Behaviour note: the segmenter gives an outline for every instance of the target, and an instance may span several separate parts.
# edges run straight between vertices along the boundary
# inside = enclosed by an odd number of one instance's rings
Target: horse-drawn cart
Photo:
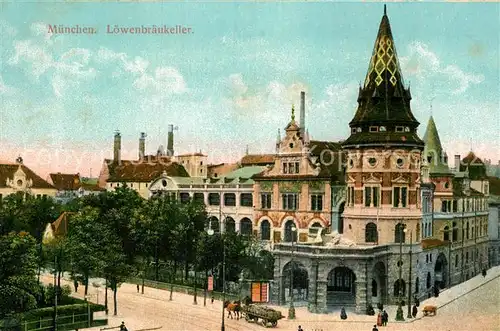
[[[285,317],[280,312],[266,306],[255,305],[251,304],[252,305],[243,306],[241,308],[244,315],[246,321],[249,322],[253,321],[258,324],[258,320],[261,319],[263,326],[267,327],[269,323],[273,327],[277,327],[278,320],[279,320]]]

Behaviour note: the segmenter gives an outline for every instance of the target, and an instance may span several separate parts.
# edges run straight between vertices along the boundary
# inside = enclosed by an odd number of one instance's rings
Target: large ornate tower
[[[358,107],[354,117],[349,124],[352,133],[342,145],[347,154],[347,201],[344,213],[343,221],[338,230],[359,244],[379,244],[409,241],[409,231],[402,232],[404,227],[412,231],[414,241],[420,237],[420,228],[421,208],[419,204],[420,196],[420,161],[424,144],[417,134],[419,123],[412,113],[410,106],[411,95],[409,87],[405,87],[387,14],[384,6],[384,13],[379,28],[364,85],[359,87]]]

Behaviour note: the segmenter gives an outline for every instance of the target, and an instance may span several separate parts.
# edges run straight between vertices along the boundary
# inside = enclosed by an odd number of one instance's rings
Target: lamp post
[[[401,225],[402,226],[398,227],[400,246],[399,257],[398,266],[399,270],[398,289],[398,306],[396,316],[396,321],[404,321],[404,316],[403,316],[401,292],[402,292],[402,283],[401,285],[402,277],[402,246],[403,240],[405,233],[405,226],[402,222]]]
[[[291,257],[290,278],[290,303],[288,311],[288,319],[295,319],[295,310],[293,302],[294,301],[293,292],[293,279],[294,263],[293,259],[294,255],[294,239],[297,228],[294,226],[291,227],[292,235],[291,241],[292,243]]]
[[[412,318],[411,306],[412,290],[412,241],[412,233],[411,229],[409,230],[410,234],[410,240],[409,259],[409,276],[408,295],[408,305],[407,318]],[[405,227],[404,231],[406,232],[407,230]]]
[[[221,331],[225,331],[225,316],[224,312],[225,294],[225,262],[226,258],[225,241],[224,237],[221,238],[223,238],[223,263],[222,276],[223,290],[222,295],[223,293],[222,300],[222,308]],[[206,233],[210,236],[214,234],[214,230],[211,227],[211,223],[209,223],[209,228]],[[221,235],[222,236],[222,232]]]
[[[53,320],[53,330],[56,331],[57,331],[57,307],[58,303],[57,301],[58,297],[58,293],[57,282],[56,283],[57,277],[57,253],[55,253],[54,258],[54,301]]]

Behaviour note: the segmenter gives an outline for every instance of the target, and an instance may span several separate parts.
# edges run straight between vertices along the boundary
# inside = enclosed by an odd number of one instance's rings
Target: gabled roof
[[[469,174],[469,178],[472,180],[482,180],[487,178],[486,167],[482,160],[475,155],[474,152],[470,151],[467,156],[462,159],[460,166],[460,171],[468,170]]]
[[[120,164],[117,163],[112,160],[107,159],[104,161],[108,164],[109,174],[108,182],[149,182],[158,177],[165,171],[168,176],[177,177],[189,177],[189,175],[183,166],[175,162],[157,160],[153,160],[149,162],[145,161],[140,161],[122,160]]]
[[[27,180],[32,180],[32,184],[31,188],[37,188],[42,189],[46,188],[51,189],[55,189],[52,185],[42,178],[29,168],[23,164],[0,164],[0,188],[7,187],[7,179],[14,179],[14,174],[20,169],[25,173]]]
[[[68,229],[69,217],[75,212],[64,212],[51,224],[52,226],[53,232],[55,236],[63,236],[67,234],[68,233]]]

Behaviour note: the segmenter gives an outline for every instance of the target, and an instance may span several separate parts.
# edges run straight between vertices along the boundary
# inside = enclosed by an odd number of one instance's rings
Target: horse
[[[234,319],[233,318],[232,312],[234,312],[234,314],[236,317],[238,321],[240,317],[241,305],[240,301],[235,301],[232,303],[229,302],[231,301],[225,301],[224,304],[224,309],[225,307],[228,313],[228,318]]]

